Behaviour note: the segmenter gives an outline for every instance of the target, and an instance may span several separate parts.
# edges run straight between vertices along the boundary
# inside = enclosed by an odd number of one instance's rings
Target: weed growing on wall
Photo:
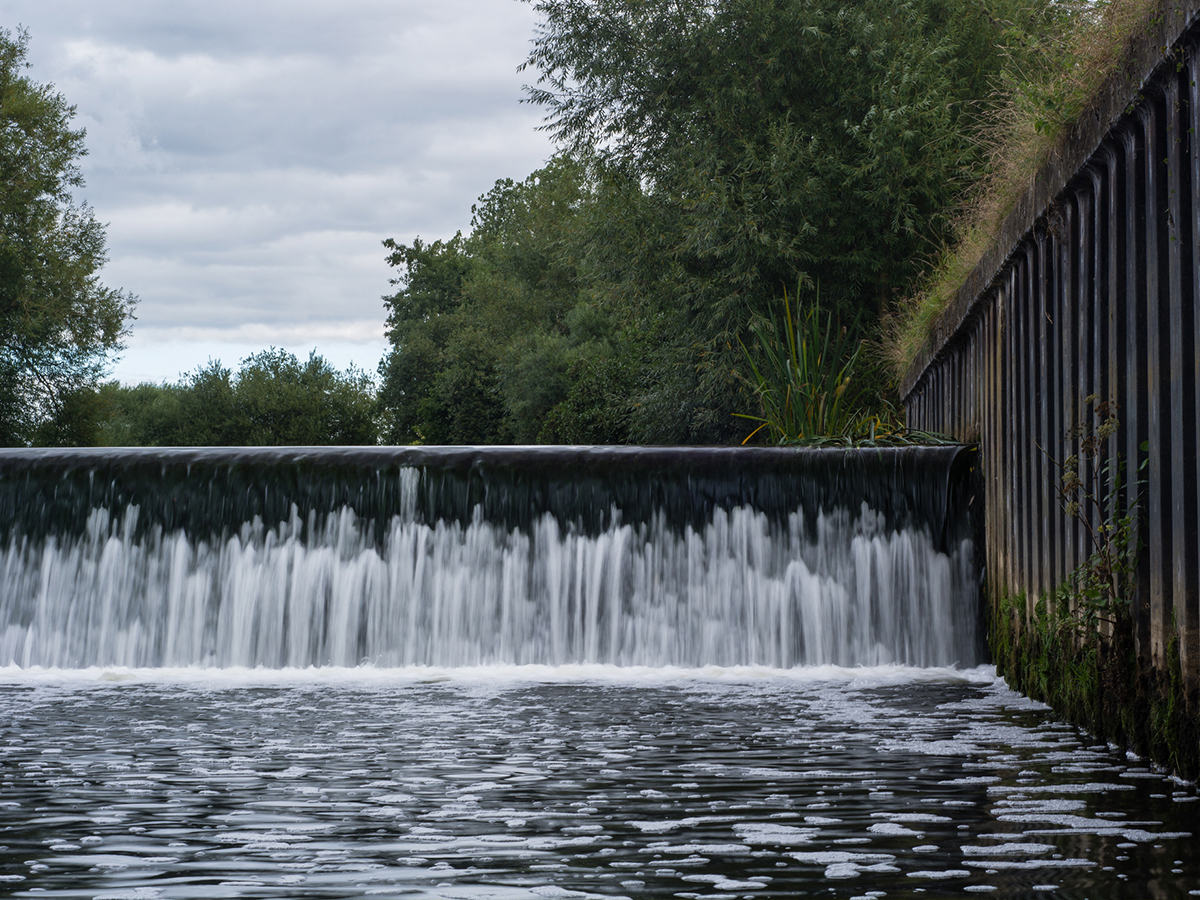
[[[1122,616],[1127,616],[1138,554],[1138,502],[1127,503],[1125,491],[1126,465],[1122,455],[1107,456],[1107,445],[1120,426],[1115,400],[1101,400],[1093,393],[1084,402],[1091,410],[1091,421],[1078,423],[1067,431],[1066,437],[1079,444],[1079,451],[1060,463],[1050,458],[1060,473],[1058,492],[1060,504],[1065,515],[1079,524],[1087,537],[1090,555],[1059,587],[1056,594],[1059,603],[1067,605],[1082,636],[1113,628]],[[1136,475],[1139,481],[1146,464],[1144,459]]]
[[[1038,599],[1031,610],[1024,594],[999,598],[989,628],[989,643],[998,670],[1014,688],[1049,704],[1060,714],[1104,739],[1130,748],[1194,779],[1200,772],[1200,697],[1188,699],[1181,671],[1178,642],[1173,628],[1164,671],[1140,662],[1130,610],[1135,599],[1138,549],[1138,504],[1126,502],[1128,477],[1140,480],[1144,464],[1131,474],[1122,456],[1108,457],[1105,448],[1119,426],[1116,403],[1090,396],[1091,418],[1067,431],[1067,438],[1079,441],[1079,452],[1060,462],[1053,461],[1059,473],[1058,493],[1063,512],[1080,524],[1089,541],[1090,555],[1054,592]]]
[[[1198,697],[1188,698],[1182,677],[1177,639],[1173,637],[1167,647],[1167,665],[1164,673],[1140,664],[1129,616],[1118,617],[1110,632],[1080,635],[1079,620],[1061,605],[1039,601],[1028,617],[1026,595],[1004,596],[994,608],[989,634],[990,648],[998,670],[1012,688],[1051,706],[1058,714],[1088,730],[1098,738],[1131,749],[1190,779],[1200,776],[1200,722],[1196,714]]]

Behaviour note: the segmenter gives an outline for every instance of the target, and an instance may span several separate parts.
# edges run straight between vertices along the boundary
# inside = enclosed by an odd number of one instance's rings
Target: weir
[[[974,452],[958,447],[834,451],[769,448],[459,448],[0,450],[0,665],[55,667],[122,666],[280,667],[602,663],[629,666],[972,665],[982,660],[975,536]]]

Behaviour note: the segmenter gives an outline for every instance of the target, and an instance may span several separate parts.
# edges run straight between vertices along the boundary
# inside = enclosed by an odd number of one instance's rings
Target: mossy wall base
[[[1012,688],[1051,706],[1062,717],[1102,739],[1135,752],[1192,781],[1200,777],[1200,691],[1184,687],[1177,642],[1171,641],[1166,667],[1155,667],[1139,660],[1132,625],[1127,618],[1115,623],[1110,636],[1081,638],[1070,619],[1057,618],[1047,613],[1027,619],[1025,597],[1007,597],[993,604],[988,643],[998,671]]]

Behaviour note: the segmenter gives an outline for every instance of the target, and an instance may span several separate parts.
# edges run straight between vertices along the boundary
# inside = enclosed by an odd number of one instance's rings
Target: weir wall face
[[[1065,515],[1058,494],[1059,464],[1081,448],[1066,432],[1077,423],[1094,424],[1089,395],[1115,403],[1120,424],[1101,456],[1123,461],[1125,503],[1138,503],[1138,557],[1132,616],[1138,656],[1162,673],[1175,637],[1185,685],[1194,691],[1200,681],[1200,142],[1200,30],[1194,6],[1164,5],[1157,35],[1143,39],[1078,126],[1069,133],[1002,228],[1000,243],[969,279],[901,386],[910,426],[980,444],[986,497],[985,526],[986,591],[993,600],[1025,594],[1029,612],[1090,555],[1087,530],[1076,517]]]
[[[107,448],[0,450],[0,666],[77,669],[95,666],[264,668],[522,665],[737,666],[975,665],[987,658],[979,627],[975,450],[949,446],[857,449],[646,447]]]

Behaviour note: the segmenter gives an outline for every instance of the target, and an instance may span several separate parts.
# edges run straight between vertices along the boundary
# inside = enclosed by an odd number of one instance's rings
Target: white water
[[[137,534],[138,507],[94,510],[80,538],[14,539],[0,553],[0,665],[76,668],[90,666],[306,667],[311,666],[434,666],[608,664],[625,666],[968,665],[976,663],[974,570],[968,541],[951,556],[937,552],[925,531],[891,531],[865,506],[855,514],[840,511],[819,515],[815,540],[805,540],[799,509],[783,527],[747,507],[718,511],[702,530],[674,531],[659,519],[637,527],[618,523],[595,537],[563,528],[547,514],[528,533],[483,522],[423,524],[408,510],[392,518],[381,546],[348,508],[303,525],[297,516],[269,527],[257,520],[222,542],[195,541],[182,532]]]

